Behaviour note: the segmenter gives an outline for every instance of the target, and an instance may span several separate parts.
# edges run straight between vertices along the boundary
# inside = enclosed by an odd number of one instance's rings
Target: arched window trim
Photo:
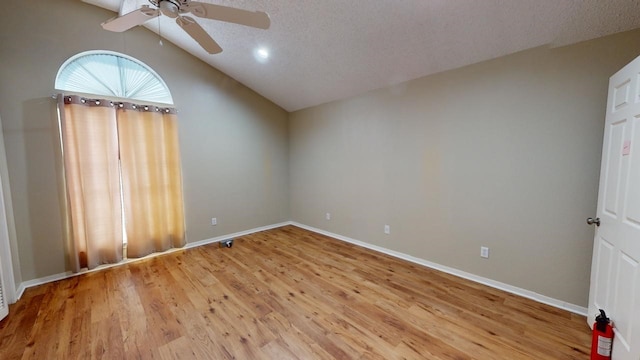
[[[76,93],[105,96],[111,98],[136,100],[164,104],[173,104],[173,100],[168,87],[162,78],[151,68],[139,60],[127,55],[112,51],[104,50],[91,50],[74,55],[63,63],[56,76],[55,87],[58,90]],[[112,69],[108,72],[93,71],[85,68],[82,59],[93,58],[101,55],[117,58],[117,71]],[[132,73],[127,69],[138,67],[136,77],[143,76],[145,81],[140,84],[139,79],[133,79],[128,77]],[[132,84],[137,80],[136,87],[132,89],[127,89],[127,84]],[[77,81],[73,83],[68,80],[73,78],[80,79],[86,79],[86,81]],[[128,90],[133,90],[133,94],[128,94]],[[120,89],[114,91],[114,85]],[[115,80],[119,84],[112,84]],[[145,90],[144,86],[150,87]]]

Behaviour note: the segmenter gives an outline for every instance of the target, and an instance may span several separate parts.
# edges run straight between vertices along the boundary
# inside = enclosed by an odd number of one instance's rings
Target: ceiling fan
[[[222,21],[268,30],[270,26],[270,19],[267,13],[263,12],[246,10],[196,1],[186,0],[148,0],[154,7],[147,5],[121,16],[110,19],[101,24],[104,29],[116,32],[122,32],[142,24],[148,20],[162,15],[176,19],[176,23],[204,49],[210,54],[216,54],[222,52],[222,48],[192,17],[183,15],[189,13],[197,17]]]

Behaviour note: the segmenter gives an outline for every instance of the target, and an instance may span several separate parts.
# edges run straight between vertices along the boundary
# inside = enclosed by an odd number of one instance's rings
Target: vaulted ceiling
[[[225,51],[213,56],[206,52],[167,16],[150,20],[144,25],[156,33],[160,27],[161,36],[237,80],[289,111],[293,111],[343,98],[417,78],[540,46],[562,46],[640,27],[640,1],[634,0],[295,0],[199,0],[205,2],[267,12],[271,19],[271,26],[267,31],[206,19],[195,18]],[[118,12],[127,13],[145,4],[150,5],[148,0],[82,0],[89,3]],[[270,55],[267,61],[260,61],[254,54],[259,47],[268,48]]]

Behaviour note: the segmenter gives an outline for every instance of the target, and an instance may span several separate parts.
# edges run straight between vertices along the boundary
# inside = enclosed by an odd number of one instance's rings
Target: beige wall
[[[290,192],[292,219],[298,222],[519,287],[580,306],[587,306],[593,231],[584,220],[595,213],[608,77],[640,53],[640,32],[636,31],[563,48],[540,48],[451,71],[293,113],[290,117]],[[482,260],[479,255],[481,244],[491,248],[490,260]],[[383,224],[391,225],[391,235],[383,234]],[[323,219],[327,211],[333,215],[330,221]]]
[[[191,242],[283,221],[289,219],[517,286],[578,305],[586,306],[593,230],[584,224],[584,218],[594,215],[608,76],[640,53],[638,31],[558,49],[540,48],[293,113],[287,129],[287,112],[168,43],[158,47],[158,37],[141,28],[120,35],[103,31],[98,24],[114,14],[74,0],[39,1],[27,0],[4,3],[0,18],[0,111],[7,166],[0,146],[0,171],[5,191],[17,282],[65,272],[55,153],[56,130],[52,109],[53,80],[60,65],[76,53],[93,49],[113,50],[130,55],[152,66],[167,81],[179,109],[188,238]],[[478,255],[481,244],[491,247],[491,258],[483,261]],[[391,224],[391,235],[382,234],[383,224]],[[213,216],[218,217],[218,227],[208,225]],[[332,213],[332,221],[324,220],[325,211]]]
[[[0,114],[6,150],[7,167],[0,166],[0,176],[6,177],[7,168],[11,188],[9,210],[15,218],[15,232],[11,239],[20,257],[13,257],[20,271],[15,275],[18,282],[60,273],[66,270],[64,256],[58,186],[56,179],[55,143],[57,134],[53,113],[53,84],[58,69],[65,60],[79,52],[96,49],[113,50],[133,56],[152,67],[168,84],[179,112],[181,150],[183,165],[187,235],[190,242],[289,220],[288,199],[288,143],[287,112],[240,84],[165,41],[164,47],[158,46],[158,36],[142,28],[119,34],[103,31],[98,24],[115,14],[75,0],[41,1],[25,0],[4,3],[0,18]],[[211,216],[219,218],[217,227],[210,226]]]

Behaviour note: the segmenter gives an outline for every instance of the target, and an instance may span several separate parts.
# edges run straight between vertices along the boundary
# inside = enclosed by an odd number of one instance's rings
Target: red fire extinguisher
[[[596,316],[596,320],[593,327],[591,354],[590,360],[610,360],[612,352],[612,345],[614,334],[613,328],[609,318],[607,318],[605,311],[600,308],[600,314]]]

